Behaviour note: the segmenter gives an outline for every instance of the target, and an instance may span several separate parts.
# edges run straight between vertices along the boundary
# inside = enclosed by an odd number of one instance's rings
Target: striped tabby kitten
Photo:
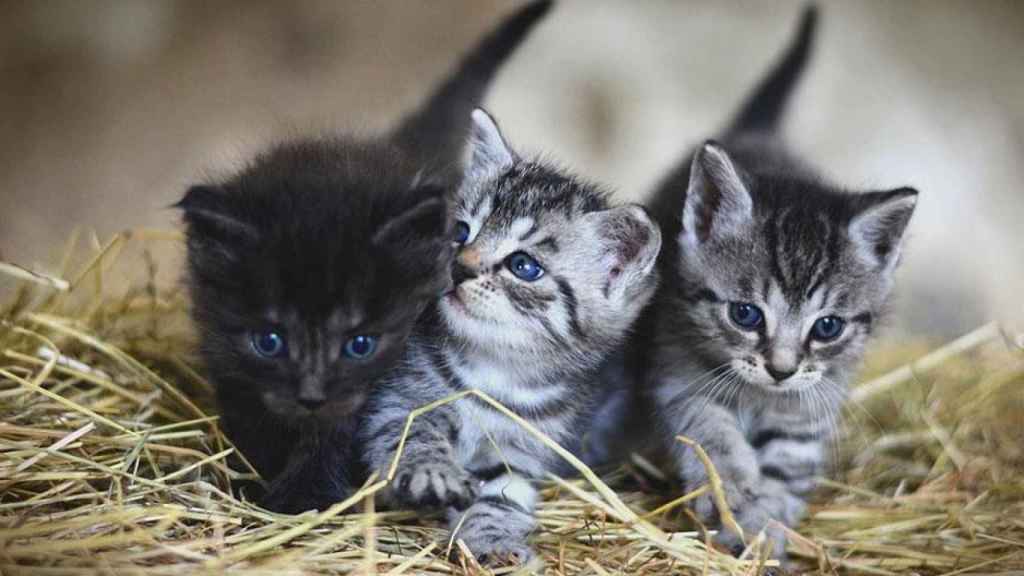
[[[915,207],[917,192],[909,188],[853,194],[827,183],[786,152],[774,131],[810,51],[816,15],[813,7],[805,13],[796,40],[776,69],[764,80],[720,142],[707,142],[660,187],[654,202],[665,236],[674,238],[660,259],[665,280],[650,314],[653,330],[646,381],[676,471],[688,491],[706,483],[705,469],[692,449],[674,440],[680,434],[698,441],[711,457],[724,482],[728,503],[748,537],[766,528],[780,556],[784,549],[784,531],[769,520],[793,526],[804,513],[803,496],[815,486],[849,381],[890,292],[904,232]],[[718,517],[710,496],[698,500],[695,507],[701,519],[714,523]],[[733,549],[742,548],[742,536],[721,529],[718,540]]]
[[[661,243],[659,230],[640,205],[609,207],[603,193],[592,186],[541,163],[520,159],[506,144],[493,120],[480,109],[473,113],[472,157],[465,181],[454,203],[458,254],[452,273],[454,286],[437,305],[434,319],[423,321],[411,342],[405,369],[371,397],[364,428],[369,468],[384,470],[392,460],[409,411],[471,387],[488,393],[569,449],[578,450],[596,389],[594,373],[607,354],[618,346],[657,286],[654,267]],[[519,426],[472,395],[419,417],[411,428],[390,496],[399,503],[415,507],[439,506],[448,508],[450,525],[483,562],[524,561],[534,555],[526,540],[533,529],[536,492],[530,481],[561,468],[557,456]]]

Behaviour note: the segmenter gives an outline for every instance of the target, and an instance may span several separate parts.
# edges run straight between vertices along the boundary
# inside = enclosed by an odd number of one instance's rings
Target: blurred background
[[[100,237],[138,226],[177,227],[178,214],[168,208],[190,183],[226,174],[274,139],[342,130],[369,132],[384,129],[415,105],[473,41],[518,2],[489,0],[364,2],[329,0],[280,1],[48,0],[0,3],[0,259],[46,270],[75,225],[98,229]],[[785,125],[790,144],[834,181],[856,190],[912,185],[922,191],[901,276],[892,335],[953,336],[994,317],[1013,320],[1024,316],[1024,79],[1024,5],[1011,0],[968,2],[920,0],[904,2],[823,2],[818,46]],[[622,199],[641,200],[689,146],[714,133],[790,39],[802,4],[793,2],[571,1],[562,2],[502,73],[486,103],[519,150],[542,153],[616,189]],[[171,282],[179,273],[172,254],[164,269]]]

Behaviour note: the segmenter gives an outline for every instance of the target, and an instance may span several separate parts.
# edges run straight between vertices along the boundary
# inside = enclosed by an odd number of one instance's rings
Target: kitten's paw
[[[722,485],[726,503],[733,512],[743,509],[756,501],[761,477],[757,464],[756,456],[751,449],[743,450],[743,445],[736,445],[732,451],[719,454],[713,457],[716,470]],[[689,452],[682,461],[678,471],[679,477],[684,480],[684,486],[687,493],[711,484],[703,463]],[[718,524],[720,516],[715,496],[710,491],[694,500],[693,510],[701,521],[713,526]]]
[[[526,564],[537,555],[527,541],[509,537],[507,534],[478,534],[462,538],[468,549],[472,552],[476,559],[482,566],[493,567],[513,566]]]
[[[394,480],[393,487],[394,496],[401,504],[409,506],[446,507],[450,506],[461,509],[468,507],[474,499],[478,488],[476,479],[454,463],[427,462],[411,467],[400,469]]]
[[[756,484],[741,477],[730,479],[723,477],[723,488],[726,504],[735,517],[738,511],[748,509],[758,500]],[[720,523],[721,519],[718,502],[710,491],[694,500],[693,509],[699,519],[711,525],[716,525]],[[704,484],[688,486],[687,493],[699,488]]]
[[[311,494],[281,489],[275,490],[271,489],[258,501],[262,507],[273,512],[284,514],[298,514],[308,511],[322,510],[328,507],[331,503],[320,497]]]
[[[763,517],[753,521],[747,514],[739,514],[736,521],[744,528],[745,536],[745,541],[739,535],[723,526],[720,526],[714,540],[717,545],[728,551],[735,556],[742,554],[748,545],[752,544],[759,533],[763,531],[765,536],[765,540],[760,551],[767,547],[769,558],[781,560],[785,558],[786,535],[784,530],[775,523],[764,523]],[[748,524],[760,524],[758,530],[748,526]]]
[[[485,490],[484,495],[465,512],[449,510],[448,521],[454,532],[454,537],[462,540],[481,564],[491,566],[527,563],[535,557],[535,553],[527,542],[529,537],[537,527],[537,523],[531,511],[504,497],[488,495]]]
[[[348,495],[348,491],[340,489],[336,490],[327,488],[321,484],[315,484],[313,479],[303,476],[298,477],[285,477],[279,478],[268,486],[266,491],[258,500],[260,506],[273,512],[284,514],[298,514],[312,510],[324,510],[334,504],[341,501]]]
[[[798,523],[803,514],[805,507],[803,500],[787,491],[781,484],[773,481],[765,480],[757,491],[740,505],[731,507],[736,521],[743,530],[748,545],[759,533],[763,532],[772,558],[784,560],[788,535],[783,525],[792,526]],[[735,554],[742,552],[745,547],[744,540],[737,534],[723,526],[719,528],[715,541]]]

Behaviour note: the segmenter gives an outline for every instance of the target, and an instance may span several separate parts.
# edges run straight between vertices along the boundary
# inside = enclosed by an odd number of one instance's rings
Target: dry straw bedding
[[[451,563],[444,559],[461,543],[450,541],[439,517],[374,509],[374,495],[387,480],[375,477],[352,498],[318,514],[279,516],[232,496],[232,483],[254,476],[218,428],[209,385],[197,372],[184,295],[178,285],[163,287],[153,279],[161,265],[174,266],[158,255],[181,250],[177,233],[138,230],[102,242],[90,235],[75,235],[50,273],[0,262],[0,268],[0,470],[0,574],[11,574],[356,573],[405,574],[488,574],[466,555]],[[1024,574],[1024,353],[996,324],[989,324],[945,346],[889,345],[873,351],[845,418],[843,439],[835,445],[836,466],[813,499],[809,517],[792,533],[788,571],[816,573]],[[710,548],[684,505],[693,497],[668,490],[643,460],[599,475],[576,462],[580,478],[549,480],[539,510],[541,528],[534,538],[540,561],[521,570],[558,574],[755,574],[771,569],[756,538],[739,560]]]

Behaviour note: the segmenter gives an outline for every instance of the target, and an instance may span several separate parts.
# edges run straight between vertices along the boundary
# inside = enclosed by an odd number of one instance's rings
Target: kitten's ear
[[[594,221],[595,230],[604,250],[600,263],[606,270],[606,281],[603,291],[606,297],[616,299],[641,287],[653,271],[662,242],[660,229],[652,220],[646,210],[638,204],[629,204],[599,212],[589,213],[584,217]]]
[[[848,231],[858,256],[871,266],[886,271],[892,270],[898,262],[905,231],[916,205],[918,192],[911,188],[900,188],[894,190],[861,194],[855,197],[857,212],[850,222]]]
[[[682,213],[682,227],[684,240],[692,246],[702,244],[713,235],[721,236],[742,226],[751,219],[753,208],[751,196],[737,168],[726,151],[715,142],[707,141],[695,154],[691,165],[690,176]]]
[[[397,244],[406,244],[413,247],[423,244],[424,240],[443,240],[447,242],[449,237],[449,220],[444,187],[423,187],[416,191],[422,198],[419,202],[391,218],[380,226],[372,236],[371,241],[375,246],[391,246]]]
[[[472,113],[472,124],[466,153],[468,157],[466,161],[466,181],[476,181],[509,166],[515,162],[516,155],[504,138],[497,123],[491,115],[481,108],[476,108]]]
[[[252,225],[239,218],[235,213],[227,193],[223,188],[215,185],[194,185],[189,188],[183,198],[172,206],[183,210],[185,222],[191,230],[200,231],[206,234],[243,237],[249,239],[257,237],[258,233]]]

